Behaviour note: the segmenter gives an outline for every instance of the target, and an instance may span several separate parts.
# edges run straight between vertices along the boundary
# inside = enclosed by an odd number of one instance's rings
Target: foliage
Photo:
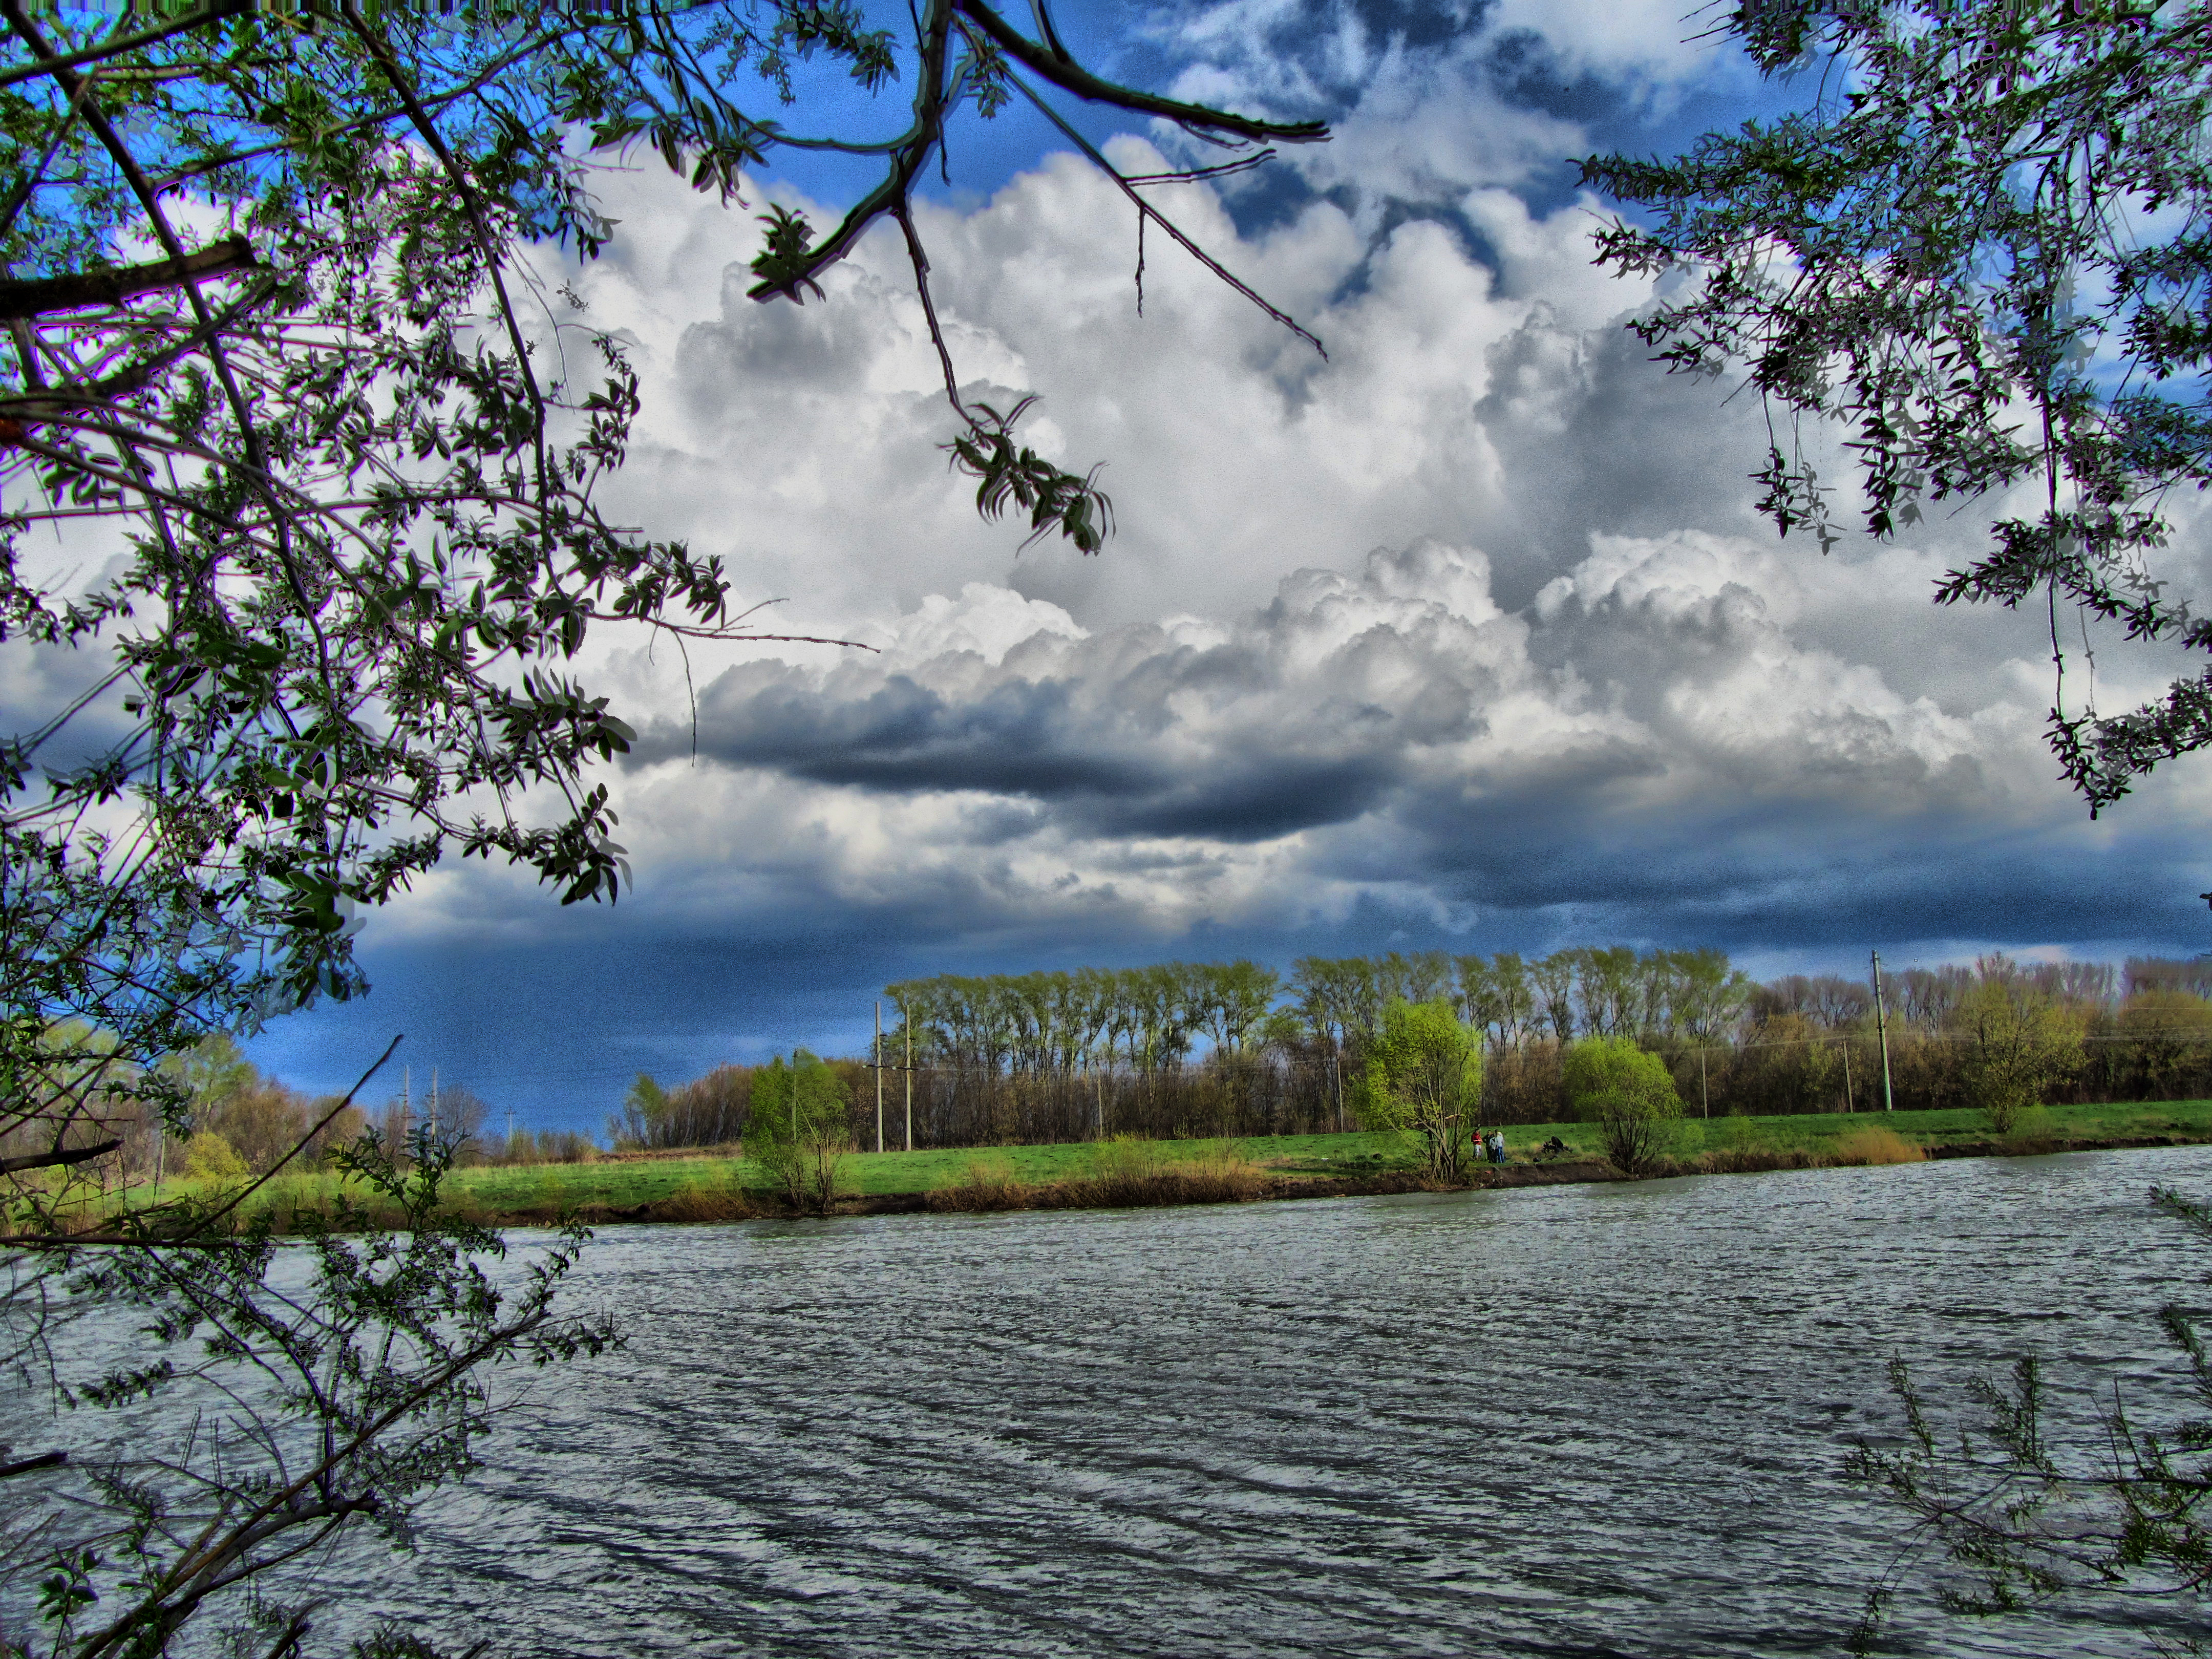
[[[2072,1075],[2083,1064],[2081,1023],[2076,1016],[2021,981],[1998,977],[1985,980],[1964,1000],[1958,1019],[1972,1039],[1965,1060],[1965,1080],[1971,1101],[1987,1114],[1993,1130],[2008,1133],[2021,1113],[2039,1103],[2051,1085]]]
[[[552,1301],[588,1235],[573,1225],[530,1261],[501,1268],[499,1237],[440,1208],[453,1148],[423,1130],[404,1170],[374,1131],[332,1156],[345,1177],[328,1210],[297,1216],[304,1243],[280,1258],[265,1212],[234,1233],[214,1203],[188,1200],[198,1248],[137,1243],[66,1258],[66,1307],[85,1318],[132,1321],[148,1344],[107,1358],[95,1375],[62,1374],[62,1401],[79,1411],[155,1412],[100,1458],[59,1462],[26,1478],[18,1521],[36,1523],[46,1583],[39,1594],[42,1648],[70,1659],[161,1653],[200,1608],[258,1577],[252,1650],[292,1655],[311,1630],[319,1600],[264,1573],[345,1534],[368,1529],[398,1545],[410,1540],[411,1511],[427,1492],[475,1467],[477,1443],[502,1406],[486,1367],[520,1363],[532,1366],[605,1351],[617,1340],[605,1320],[556,1318]],[[398,1227],[370,1225],[373,1212],[396,1208]]]
[[[216,1031],[189,1048],[167,1056],[161,1066],[173,1075],[190,1097],[194,1119],[204,1119],[242,1092],[256,1086],[260,1080],[257,1068],[246,1058],[228,1033]]]
[[[1576,1116],[1599,1123],[1608,1160],[1625,1175],[1639,1177],[1653,1167],[1682,1108],[1672,1078],[1661,1058],[1643,1049],[1632,1038],[1600,1036],[1584,1039],[1566,1050],[1562,1058],[1563,1082]]]
[[[620,1109],[608,1117],[606,1132],[611,1144],[617,1149],[654,1145],[657,1126],[665,1118],[669,1103],[668,1093],[650,1073],[641,1071],[625,1094]]]
[[[1786,1012],[1771,1015],[1754,1026],[1741,1058],[1726,1079],[1726,1095],[1735,1098],[1747,1093],[1771,1109],[1801,1112],[1834,1110],[1844,1101],[1846,1045],[1805,1015]]]
[[[1626,1035],[1662,1057],[1691,1108],[1714,1115],[1827,1112],[1880,1100],[1882,1060],[1869,982],[1833,975],[1788,975],[1755,985],[1720,951],[1571,947],[1541,958],[1393,952],[1368,957],[1298,959],[1285,979],[1250,963],[1169,963],[1139,968],[930,978],[890,986],[887,997],[907,1020],[885,1042],[895,1134],[910,1084],[919,1146],[1062,1140],[1132,1129],[1155,1135],[1267,1135],[1337,1128],[1339,1095],[1356,1092],[1387,1002],[1447,996],[1484,1042],[1484,1119],[1498,1123],[1548,1122],[1564,1111],[1560,1056],[1580,1035]],[[1978,1041],[1961,1012],[1975,988],[1993,978],[2019,984],[2064,1010],[2085,1031],[2080,1066],[2049,1086],[2049,1099],[2121,1101],[2212,1094],[2212,1021],[2200,1031],[2186,1011],[2209,1006],[2188,996],[2155,1017],[2148,997],[2195,979],[2185,962],[2015,963],[1998,954],[1971,965],[1885,969],[1885,1030],[1895,1104],[1905,1109],[1948,1109],[1969,1099],[1968,1061]],[[669,1096],[691,1103],[659,1130],[656,1145],[709,1145],[725,1138],[722,1097],[745,1086],[734,1067],[727,1084],[701,1079]]]
[[[1461,1178],[1468,1166],[1481,1114],[1481,1054],[1479,1036],[1461,1023],[1449,1000],[1441,998],[1421,1004],[1396,1000],[1384,1007],[1380,1031],[1369,1047],[1358,1107],[1364,1124],[1392,1130],[1419,1139],[1429,1171],[1447,1181]]]
[[[224,1137],[212,1130],[203,1130],[194,1133],[185,1146],[182,1176],[190,1181],[225,1182],[241,1180],[248,1174],[246,1163]]]
[[[151,1100],[181,1127],[181,1084],[158,1063],[204,1036],[362,986],[350,939],[358,919],[451,853],[520,863],[569,902],[615,899],[629,877],[606,789],[589,776],[635,735],[574,666],[608,623],[678,638],[763,637],[731,611],[721,561],[605,520],[597,495],[627,453],[639,387],[619,346],[563,298],[537,293],[526,244],[560,243],[594,258],[616,232],[592,197],[594,171],[647,149],[724,201],[778,147],[841,149],[881,158],[883,179],[826,238],[786,210],[772,214],[756,299],[802,301],[877,220],[901,226],[980,501],[1096,551],[1106,524],[1104,496],[1012,441],[1014,417],[962,403],[908,203],[958,110],[1069,94],[1244,148],[1327,136],[1159,98],[1092,76],[1050,32],[1032,41],[979,0],[932,0],[900,33],[868,27],[856,6],[787,0],[569,0],[526,14],[494,0],[338,2],[301,9],[225,3],[108,24],[100,9],[0,8],[0,125],[15,162],[1,179],[0,636],[46,653],[57,700],[0,749],[0,1129],[33,1122],[56,1142],[130,1100]],[[788,131],[758,104],[794,100],[793,64],[809,57],[842,67],[867,92],[908,81],[914,124],[883,143]],[[71,1016],[112,1039],[100,1063],[58,1063],[40,1033]],[[59,532],[100,575],[82,586],[31,548]]]
[[[1631,274],[1680,272],[1692,278],[1629,325],[1674,372],[1716,378],[1740,367],[1767,408],[1771,441],[1759,504],[1784,532],[1809,528],[1825,552],[1840,535],[1803,438],[1806,420],[1847,428],[1869,534],[1887,539],[1922,520],[1923,504],[2032,488],[2034,507],[1996,520],[1986,553],[1941,580],[1936,599],[2046,607],[2058,670],[2048,735],[2066,774],[2095,812],[2160,762],[2212,744],[2212,671],[2175,681],[2163,699],[2113,715],[2067,692],[2063,609],[2118,623],[2130,640],[2212,651],[2212,617],[2195,617],[2167,560],[2169,491],[2211,483],[2212,182],[2201,138],[2212,104],[2212,14],[2202,2],[2131,8],[2060,0],[1911,0],[1875,7],[1840,0],[1749,0],[1726,13],[1725,25],[1769,76],[1819,71],[1816,94],[1803,111],[1707,136],[1674,161],[1595,156],[1583,162],[1583,182],[1653,212],[1648,227],[1617,220],[1598,237],[1599,261]]]
[[[452,853],[521,865],[568,902],[613,900],[630,877],[599,767],[627,750],[635,734],[575,668],[609,623],[675,639],[763,638],[731,608],[720,559],[607,520],[599,489],[628,453],[639,386],[617,342],[538,289],[526,244],[562,244],[594,258],[615,231],[591,196],[593,171],[648,150],[724,201],[778,145],[877,155],[883,180],[827,239],[788,211],[772,212],[755,298],[803,300],[878,219],[900,225],[980,504],[1097,551],[1108,524],[1104,495],[1014,441],[1015,416],[963,403],[908,203],[956,112],[1064,94],[1166,119],[1236,147],[1327,137],[1149,95],[1092,76],[1040,19],[1033,41],[978,0],[929,0],[902,41],[842,0],[564,0],[527,12],[495,0],[52,9],[0,0],[0,644],[31,653],[53,696],[0,751],[0,1191],[13,1283],[0,1313],[38,1320],[57,1271],[95,1248],[125,1252],[82,1282],[112,1302],[175,1285],[294,1387],[276,1400],[335,1437],[305,1509],[277,1472],[278,1507],[216,1484],[216,1527],[262,1526],[167,1601],[174,1563],[139,1587],[160,1603],[113,1640],[153,1652],[210,1595],[239,1589],[264,1559],[401,1503],[411,1480],[462,1469],[473,1367],[539,1345],[544,1309],[509,1321],[454,1262],[493,1242],[459,1235],[412,1208],[382,1290],[317,1245],[330,1306],[295,1328],[269,1297],[263,1245],[238,1249],[189,1190],[90,1233],[125,1142],[198,1131],[228,1140],[257,1123],[253,1164],[294,1101],[235,1088],[185,1055],[204,1039],[364,985],[350,942],[359,919]],[[383,1320],[398,1363],[454,1366],[422,1399],[446,1435],[386,1472],[351,1391],[413,1386],[376,1368],[322,1380],[307,1353],[337,1357]],[[812,56],[842,66],[867,91],[911,77],[913,125],[883,144],[787,131],[752,96],[794,101],[793,64]],[[455,1155],[428,1127],[365,1142],[364,1180],[421,1182]],[[78,1590],[118,1602],[88,1557],[52,1555],[66,1646],[106,1652]],[[131,1534],[132,1549],[167,1547],[158,1515]],[[1116,173],[1140,220],[1179,235]]]
[[[726,1064],[673,1090],[665,1089],[647,1073],[640,1073],[618,1112],[609,1116],[606,1134],[616,1150],[717,1146],[740,1139],[750,1099],[753,1068]]]
[[[2212,1002],[2182,991],[2153,990],[2135,993],[2119,1011],[2117,1021],[2118,1033],[2132,1054],[2145,1093],[2160,1095],[2212,1051]]]
[[[2094,1446],[2070,1448],[2052,1443],[2045,1423],[2048,1387],[2033,1354],[2019,1358],[2009,1386],[1983,1377],[1970,1389],[1980,1420],[1941,1434],[1905,1362],[1892,1360],[1889,1382],[1905,1417],[1904,1446],[1894,1453],[1862,1442],[1850,1461],[1850,1477],[1878,1492],[1912,1519],[1911,1538],[1868,1598],[1851,1650],[1870,1654],[1908,1566],[1930,1550],[1966,1575],[1969,1589],[1946,1586],[1938,1593],[1952,1611],[1984,1616],[2019,1613],[2056,1594],[2083,1589],[2124,1591],[2137,1600],[2160,1651],[2202,1653],[2197,1638],[2175,1633],[2174,1601],[2199,1607],[2212,1586],[2212,1533],[2201,1511],[2212,1475],[2212,1364],[2195,1312],[2168,1304],[2159,1317],[2184,1366],[2183,1399],[2164,1427],[2148,1427],[2140,1407],[2116,1387]],[[2212,1210],[2155,1188],[2152,1201],[2200,1243],[2212,1240]]]
[[[849,1121],[850,1091],[827,1063],[799,1048],[787,1066],[780,1055],[754,1074],[744,1136],[745,1152],[781,1185],[793,1208],[826,1216],[838,1194],[841,1161],[853,1150]]]

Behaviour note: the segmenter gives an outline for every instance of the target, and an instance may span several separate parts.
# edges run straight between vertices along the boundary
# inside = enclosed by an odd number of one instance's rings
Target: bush
[[[825,1062],[801,1048],[787,1067],[780,1055],[753,1076],[744,1143],[747,1154],[781,1186],[794,1209],[828,1215],[837,1194],[842,1162],[852,1147],[848,1118],[850,1092]]]
[[[249,1172],[246,1164],[224,1137],[212,1131],[204,1130],[193,1134],[186,1145],[183,1175],[188,1179],[201,1181],[228,1181],[245,1179]]]
[[[1626,1176],[1641,1176],[1655,1165],[1682,1109],[1674,1082],[1663,1061],[1626,1037],[1589,1038],[1569,1048],[1562,1060],[1563,1079],[1569,1099],[1580,1118],[1598,1122],[1607,1159]]]
[[[1991,1129],[2001,1135],[2011,1133],[2022,1113],[2041,1103],[2044,1093],[2081,1068],[2083,1056],[2082,1021],[2025,980],[2014,977],[1986,979],[1961,1002],[1959,1021],[1972,1040],[1963,1063],[1970,1099],[1987,1114]]]

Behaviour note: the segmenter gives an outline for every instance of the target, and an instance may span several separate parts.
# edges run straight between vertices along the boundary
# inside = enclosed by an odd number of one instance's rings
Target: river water
[[[2028,1347],[2051,1359],[2068,1420],[2094,1420],[2082,1382],[2117,1376],[2145,1407],[2173,1401],[2176,1373],[2149,1314],[2197,1285],[2206,1261],[2144,1202],[2151,1182],[2212,1193],[2212,1148],[1537,1189],[1188,1209],[608,1229],[588,1248],[581,1295],[614,1306],[632,1337],[626,1353],[560,1370],[489,1449],[490,1468],[429,1505],[420,1552],[349,1562],[354,1596],[430,1631],[485,1632],[507,1655],[1778,1655],[1835,1652],[1866,1585],[1895,1553],[1897,1521],[1840,1477],[1850,1441],[1894,1429],[1883,1362],[1901,1352],[1939,1400]],[[2035,1623],[1961,1621],[1906,1597],[1898,1652],[2141,1654],[2111,1597]]]

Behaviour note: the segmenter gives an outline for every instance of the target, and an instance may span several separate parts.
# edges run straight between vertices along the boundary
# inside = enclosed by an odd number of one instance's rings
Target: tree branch
[[[105,271],[76,272],[39,279],[0,281],[0,319],[24,319],[89,306],[112,305],[137,295],[183,284],[195,278],[233,270],[256,267],[258,261],[244,237],[233,237],[184,257]]]
[[[99,45],[66,54],[45,58],[34,63],[0,73],[0,88],[89,63],[98,62],[142,47],[210,22],[246,12],[255,5],[257,0],[212,0],[210,4],[187,16],[128,35],[112,37]]]
[[[1188,127],[1218,131],[1255,141],[1270,140],[1296,143],[1328,142],[1331,135],[1326,125],[1319,122],[1273,123],[1155,96],[1104,80],[1082,69],[1064,51],[1051,52],[1031,42],[979,0],[954,0],[955,9],[984,31],[1002,50],[1056,86],[1086,100],[1162,117]]]
[[[58,1148],[49,1152],[0,1158],[0,1175],[21,1170],[70,1165],[88,1161],[122,1146],[120,1138],[112,1138],[89,1146],[64,1150]]]

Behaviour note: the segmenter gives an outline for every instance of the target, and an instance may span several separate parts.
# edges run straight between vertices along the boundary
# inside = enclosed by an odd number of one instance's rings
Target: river
[[[1199,1209],[609,1228],[588,1248],[580,1296],[616,1308],[632,1337],[625,1353],[559,1370],[489,1447],[490,1468],[431,1504],[419,1553],[350,1562],[355,1595],[429,1629],[492,1634],[507,1656],[777,1655],[1777,1655],[1832,1652],[1900,1535],[1896,1519],[1840,1477],[1851,1439],[1896,1427],[1882,1364],[1903,1353],[1940,1400],[2030,1346],[2051,1359],[2068,1421],[2094,1420],[2081,1384],[2116,1375],[2145,1404],[2172,1401],[2175,1370],[2149,1315],[2208,1265],[2144,1200],[2153,1180],[2212,1192],[2212,1148]],[[2141,1654],[2109,1597],[2043,1623],[1960,1621],[1907,1597],[1898,1652]]]

